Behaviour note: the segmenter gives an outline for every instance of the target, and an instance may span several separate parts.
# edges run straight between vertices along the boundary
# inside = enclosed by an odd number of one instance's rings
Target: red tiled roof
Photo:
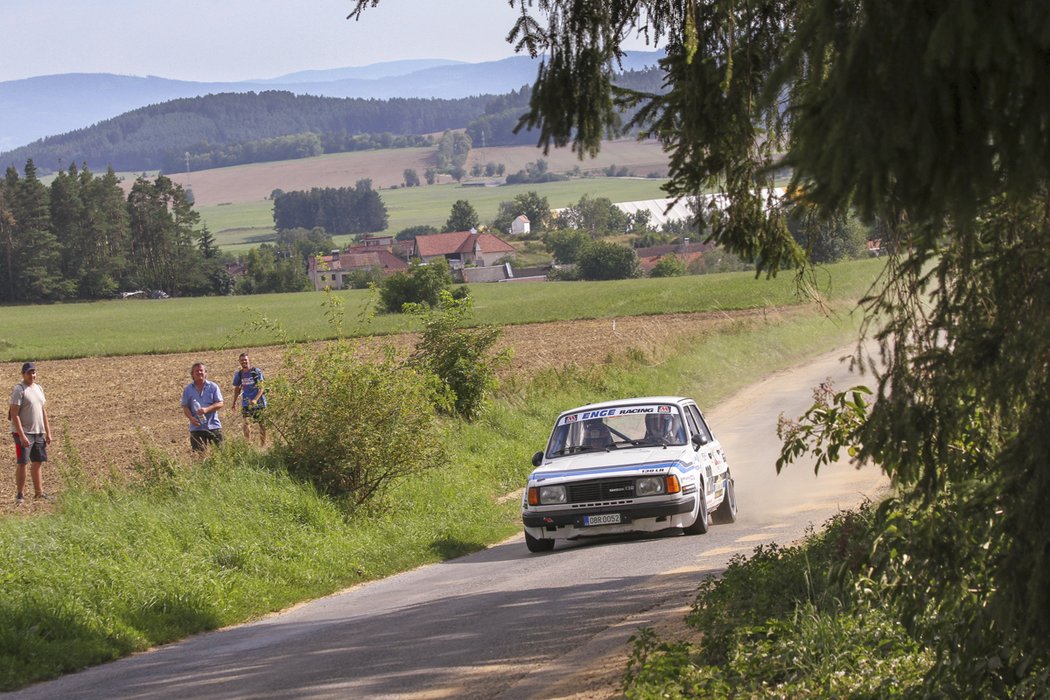
[[[483,253],[515,252],[515,248],[494,234],[485,233],[477,234],[479,247]]]
[[[483,253],[503,252],[513,252],[514,248],[494,234],[482,233],[473,233],[469,231],[422,235],[416,237],[416,249],[420,257],[428,257],[461,253],[473,253],[475,240]]]

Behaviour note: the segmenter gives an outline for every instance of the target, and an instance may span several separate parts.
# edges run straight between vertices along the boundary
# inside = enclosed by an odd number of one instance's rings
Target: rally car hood
[[[538,480],[560,477],[580,476],[585,478],[594,476],[599,473],[628,472],[641,469],[669,468],[676,462],[688,460],[691,450],[686,446],[675,446],[671,447],[640,447],[597,452],[582,453],[547,460],[532,472],[532,478]]]

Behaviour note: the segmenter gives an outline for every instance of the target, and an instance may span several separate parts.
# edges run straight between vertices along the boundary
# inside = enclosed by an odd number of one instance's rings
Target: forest
[[[531,91],[527,86],[504,95],[481,95],[458,99],[395,98],[389,100],[320,97],[281,91],[213,94],[201,97],[179,99],[137,109],[82,129],[48,137],[0,155],[1,167],[18,167],[32,159],[41,177],[74,164],[100,172],[110,167],[116,171],[173,173],[257,162],[276,161],[372,148],[410,147],[430,144],[427,135],[465,127],[477,147],[535,143],[534,134],[513,132],[529,103]],[[657,69],[624,72],[618,79],[627,88],[659,92],[663,74]]]
[[[112,168],[99,176],[73,165],[57,174],[50,187],[42,183],[32,160],[26,163],[23,176],[9,166],[0,187],[0,302],[36,303],[73,299],[109,298],[121,290],[141,289],[158,290],[173,296],[231,293],[234,286],[208,228],[199,226],[199,217],[182,187],[163,175],[154,179],[138,178],[126,197]]]

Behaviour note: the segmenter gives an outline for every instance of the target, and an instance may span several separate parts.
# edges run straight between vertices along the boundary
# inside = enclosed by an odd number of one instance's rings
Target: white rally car
[[[734,483],[726,457],[694,401],[683,397],[656,396],[627,399],[587,405],[563,412],[556,421],[545,451],[534,454],[532,471],[522,499],[522,513],[526,544],[531,552],[551,551],[556,540],[680,528],[687,534],[707,533],[710,519],[717,523],[735,522],[737,510]]]

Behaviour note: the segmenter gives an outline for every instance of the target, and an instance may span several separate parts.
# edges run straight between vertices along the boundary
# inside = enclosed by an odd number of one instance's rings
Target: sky
[[[157,3],[146,0],[0,0],[0,32],[4,47],[0,68],[0,81],[64,73],[111,73],[206,82],[266,79],[302,70],[353,67],[404,59],[449,59],[475,63],[514,56],[513,47],[504,40],[519,12],[504,0],[381,0],[380,6],[365,9],[359,21],[345,19],[354,7],[354,0],[177,0]]]

